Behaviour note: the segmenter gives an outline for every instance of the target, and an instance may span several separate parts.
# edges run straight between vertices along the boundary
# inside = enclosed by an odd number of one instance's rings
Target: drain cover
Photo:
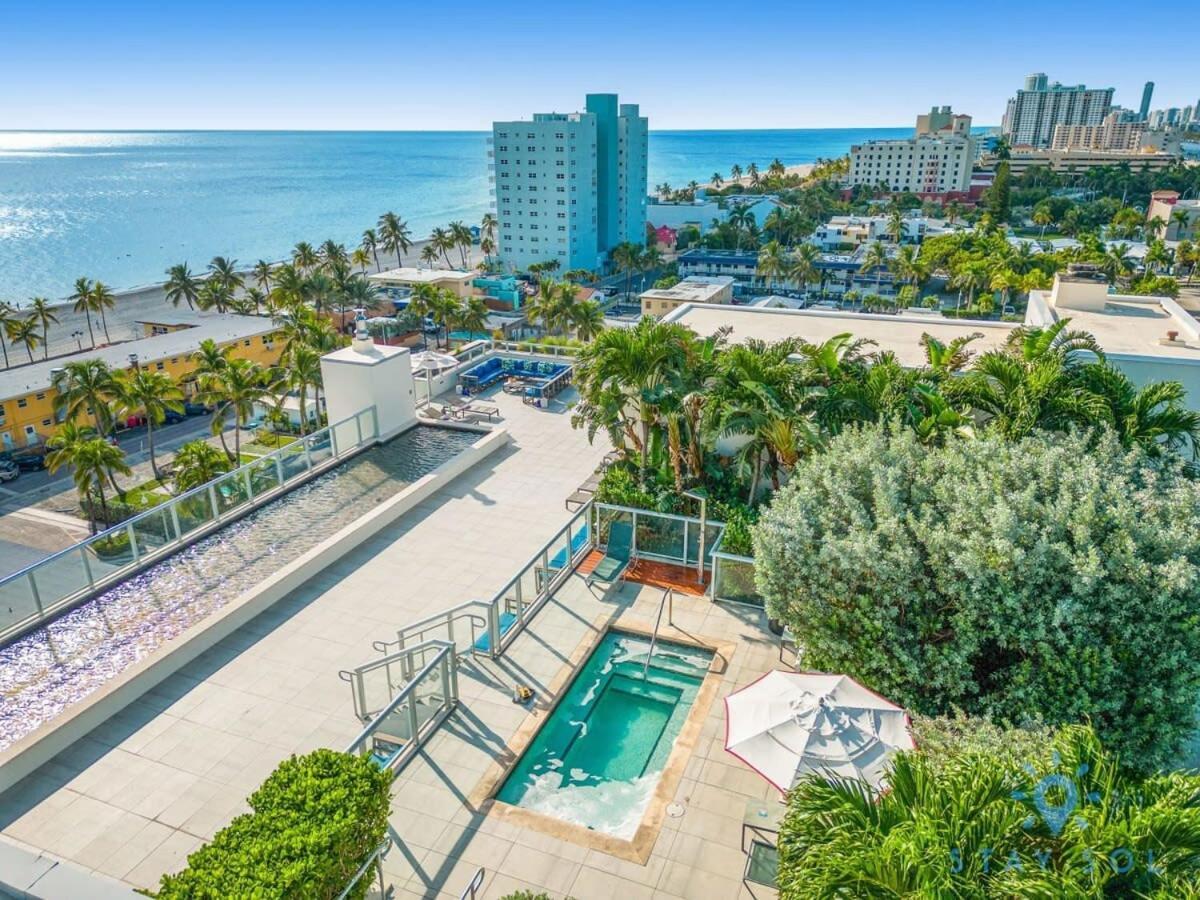
[[[666,808],[667,815],[673,818],[679,818],[684,814],[685,808],[682,804],[676,803],[671,803]]]

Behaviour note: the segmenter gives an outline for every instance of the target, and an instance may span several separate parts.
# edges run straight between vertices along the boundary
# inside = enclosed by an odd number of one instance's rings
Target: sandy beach
[[[785,173],[788,175],[794,175],[804,178],[810,175],[816,167],[815,164],[800,164],[785,167]],[[751,180],[749,176],[744,175],[735,181],[727,179],[722,183],[722,188],[727,187],[732,184],[738,184],[744,187],[751,187]],[[713,188],[713,183],[709,182],[700,186],[704,188]],[[760,169],[760,175],[763,170]]]

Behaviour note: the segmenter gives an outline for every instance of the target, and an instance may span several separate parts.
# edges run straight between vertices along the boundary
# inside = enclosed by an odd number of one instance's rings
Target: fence
[[[753,558],[724,552],[720,540],[713,550],[713,574],[711,595],[714,600],[737,602],[762,607],[763,598],[758,594],[755,582],[754,566],[755,562]]]
[[[704,569],[712,567],[712,554],[724,530],[724,522],[708,520],[702,523],[700,519],[681,515],[595,502],[597,544],[606,545],[608,530],[614,520],[627,520],[632,524],[633,538],[632,551],[637,557],[687,566],[696,567],[701,551],[701,525],[703,524]]]
[[[592,505],[589,503],[578,510],[567,523],[545,544],[530,559],[506,585],[489,600],[471,600],[399,629],[394,640],[374,642],[374,649],[386,656],[433,638],[443,640],[455,647],[456,654],[483,653],[495,658],[501,655],[541,607],[595,544],[591,524]]]
[[[429,651],[423,664],[376,714],[346,748],[346,754],[369,755],[382,768],[397,770],[407,763],[424,741],[456,707],[458,700],[457,665],[453,644],[437,641],[421,647],[422,652]]]
[[[375,441],[379,431],[374,406],[286,445],[0,580],[0,644],[30,630],[105,588],[240,517]]]

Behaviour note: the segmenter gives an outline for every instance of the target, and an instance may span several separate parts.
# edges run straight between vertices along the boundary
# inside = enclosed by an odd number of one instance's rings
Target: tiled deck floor
[[[393,849],[384,866],[398,897],[458,897],[478,867],[486,869],[482,897],[492,900],[522,888],[580,900],[655,898],[697,900],[769,896],[773,893],[756,885],[753,895],[740,882],[745,860],[740,847],[742,818],[747,800],[779,796],[764,780],[724,751],[724,696],[778,665],[778,645],[766,630],[762,612],[744,607],[714,604],[703,598],[675,595],[673,623],[683,633],[722,638],[737,644],[674,799],[686,809],[680,818],[667,817],[647,864],[640,865],[506,822],[467,801],[495,759],[510,759],[506,745],[528,712],[508,699],[516,681],[536,687],[541,705],[547,703],[546,688],[601,615],[614,619],[622,614],[653,623],[662,595],[661,589],[629,582],[600,599],[576,575],[566,582],[500,660],[467,660],[460,669],[461,706],[396,780],[391,823],[404,845]]]
[[[490,597],[569,518],[562,501],[595,468],[606,448],[589,446],[584,433],[571,429],[565,405],[539,411],[497,391],[487,399],[499,407],[514,443],[477,466],[148,693],[0,797],[0,829],[5,839],[141,887],[155,887],[162,873],[181,869],[188,854],[246,808],[244,799],[286,756],[323,746],[342,749],[361,727],[351,709],[349,688],[337,674],[372,658],[371,640],[392,636],[397,627],[468,599]]]

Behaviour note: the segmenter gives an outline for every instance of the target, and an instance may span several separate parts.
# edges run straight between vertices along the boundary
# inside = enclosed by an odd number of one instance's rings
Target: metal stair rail
[[[370,661],[354,669],[339,671],[339,678],[351,684],[355,714],[364,723],[370,721],[402,690],[415,679],[416,675],[440,649],[454,645],[442,640],[430,639]]]
[[[662,618],[664,607],[671,606],[668,615],[668,624],[672,624],[673,616],[673,588],[668,585],[662,596],[653,631],[650,647],[644,664],[643,681],[648,676],[648,669],[655,650]]]

